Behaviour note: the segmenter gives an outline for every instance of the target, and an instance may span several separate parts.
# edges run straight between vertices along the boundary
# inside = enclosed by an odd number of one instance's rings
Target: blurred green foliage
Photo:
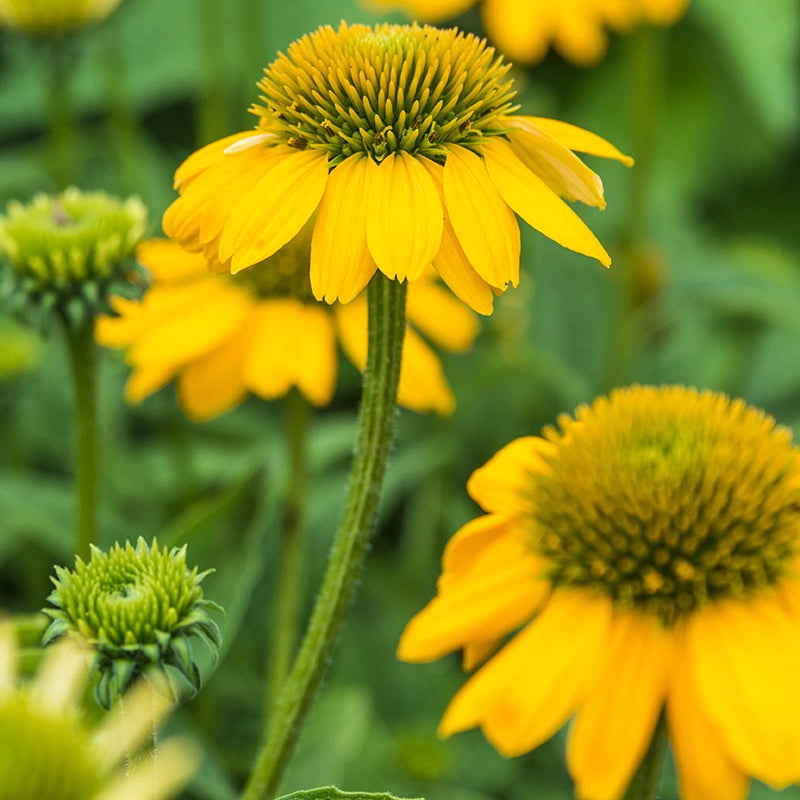
[[[379,528],[363,585],[333,666],[283,784],[284,792],[321,785],[448,800],[567,800],[572,790],[563,762],[565,733],[526,757],[505,761],[474,731],[443,742],[435,737],[437,719],[463,679],[456,656],[425,667],[398,663],[393,653],[403,624],[432,596],[443,543],[478,511],[463,488],[471,471],[512,438],[532,433],[611,387],[636,382],[689,384],[737,394],[798,430],[800,415],[800,224],[796,191],[800,178],[800,8],[794,0],[770,0],[768,13],[758,0],[692,0],[688,16],[671,30],[643,30],[613,38],[607,58],[593,70],[574,68],[553,55],[535,68],[516,70],[523,113],[557,117],[596,131],[638,159],[631,171],[613,163],[590,163],[604,178],[608,209],[579,211],[615,258],[608,271],[524,228],[522,284],[498,300],[473,353],[444,359],[459,405],[450,419],[401,413]],[[74,183],[82,188],[141,195],[150,209],[152,233],[173,195],[170,175],[197,145],[251,125],[247,111],[261,67],[293,39],[325,22],[378,20],[351,0],[127,0],[106,23],[60,43],[68,74],[63,86],[74,122],[60,184],[46,134],[52,121],[48,44],[0,32],[0,204]],[[170,545],[188,542],[191,562],[218,570],[205,583],[207,596],[225,606],[223,658],[204,690],[171,724],[191,732],[205,748],[203,768],[183,797],[222,800],[235,797],[253,759],[267,702],[263,688],[287,477],[284,405],[252,399],[219,420],[196,426],[180,416],[171,387],[133,409],[121,401],[126,369],[117,355],[104,353],[101,374],[101,545],[140,536]],[[55,335],[38,342],[3,320],[0,337],[0,608],[32,613],[44,604],[54,563],[71,563],[73,512],[69,386],[63,342]],[[305,532],[304,613],[310,608],[342,503],[358,397],[359,375],[345,362],[335,405],[313,416]],[[458,21],[467,29],[480,30],[474,11]],[[664,800],[677,797],[671,773],[665,780]],[[756,785],[750,797],[763,800],[776,794]]]

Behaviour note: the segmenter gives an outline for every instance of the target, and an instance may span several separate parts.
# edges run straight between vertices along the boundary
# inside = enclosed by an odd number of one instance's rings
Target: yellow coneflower
[[[155,280],[140,302],[117,298],[113,301],[118,317],[100,317],[95,331],[99,344],[125,348],[133,370],[125,392],[130,402],[139,402],[177,376],[179,401],[192,418],[203,421],[231,409],[250,392],[272,400],[297,387],[312,404],[323,407],[331,401],[337,380],[337,340],[350,360],[361,370],[366,362],[367,318],[366,299],[362,295],[347,305],[326,306],[313,299],[308,278],[309,236],[302,233],[269,259],[235,276],[211,273],[204,255],[187,252],[170,240],[151,240],[140,245],[137,256]],[[470,348],[479,328],[474,314],[444,290],[430,273],[424,273],[408,290],[408,318],[398,395],[399,403],[419,412],[451,413],[455,402],[439,359],[417,330],[443,349],[460,352]]]
[[[468,669],[486,661],[449,704],[439,728],[444,736],[479,725],[501,754],[514,757],[537,747],[574,715],[567,747],[567,763],[581,800],[620,800],[647,750],[663,714],[677,765],[681,795],[688,800],[744,800],[750,775],[778,788],[800,780],[800,687],[800,451],[791,444],[791,434],[763,412],[721,395],[678,387],[632,387],[601,398],[537,437],[518,438],[472,475],[467,489],[488,514],[465,525],[446,546],[437,597],[409,623],[400,641],[400,658],[425,662],[462,647]]]
[[[0,24],[13,29],[36,34],[54,34],[96,23],[107,17],[123,0],[0,0]]]
[[[235,134],[202,148],[187,159],[176,172],[175,184],[181,195],[164,214],[164,231],[189,250],[202,250],[235,274],[265,259],[289,242],[316,212],[310,262],[311,289],[318,300],[349,302],[360,293],[377,269],[392,279],[415,281],[432,264],[451,291],[478,312],[489,314],[494,295],[519,282],[520,235],[515,213],[557,243],[609,265],[609,254],[562,197],[602,208],[605,203],[600,179],[572,151],[631,161],[599,136],[559,121],[516,115],[509,67],[482,39],[454,30],[384,24],[373,27],[341,24],[337,31],[326,26],[296,41],[267,68],[260,83],[261,102],[251,109],[258,118],[257,130]]]

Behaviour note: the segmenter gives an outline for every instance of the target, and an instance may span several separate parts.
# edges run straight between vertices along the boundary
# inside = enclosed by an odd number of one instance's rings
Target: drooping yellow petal
[[[262,301],[252,316],[252,342],[245,359],[243,377],[248,389],[266,399],[273,399],[287,393],[292,386],[297,386],[311,403],[320,406],[329,402],[335,389],[336,369],[336,353],[332,319],[326,308],[308,305],[292,299],[276,299]]]
[[[311,245],[310,279],[312,291],[317,299],[332,303],[337,300],[343,303],[350,303],[368,283],[376,268],[367,246],[366,225],[368,190],[377,167],[372,159],[361,154],[353,154],[331,171],[319,208]]]
[[[567,765],[574,780],[576,797],[586,800],[620,800],[651,743],[657,722],[665,703],[674,646],[671,632],[665,629],[655,615],[631,611],[616,613],[613,623],[613,635],[600,661],[597,677],[585,699],[571,728],[567,751]]]
[[[596,259],[606,266],[611,264],[610,256],[585,224],[560,197],[522,163],[508,143],[497,138],[484,145],[483,152],[488,173],[506,203],[530,225],[562,246]]]
[[[676,651],[668,689],[667,716],[670,740],[677,767],[681,798],[685,800],[746,800],[750,781],[733,763],[722,747],[720,737],[703,710],[702,699],[686,657],[684,631],[682,626],[676,633]]]
[[[155,280],[160,283],[178,282],[207,274],[208,270],[206,259],[200,254],[190,252],[179,246],[176,242],[162,238],[143,241],[136,249],[136,260],[145,267]]]
[[[602,183],[598,175],[591,170],[569,149],[540,130],[529,117],[511,116],[505,120],[511,129],[507,135],[509,141],[515,153],[522,162],[560,196],[570,200],[577,200],[591,206],[605,208]]]
[[[125,385],[124,394],[127,403],[137,404],[167,384],[178,372],[179,366],[173,363],[160,363],[134,365],[131,373]]]
[[[520,235],[515,215],[494,185],[481,158],[471,151],[459,146],[452,146],[448,150],[443,176],[445,206],[459,243],[470,262],[479,275],[491,285],[503,288],[509,283],[516,287],[519,281]]]
[[[446,576],[462,576],[479,566],[486,551],[492,549],[506,538],[518,538],[519,519],[498,514],[487,514],[469,521],[456,532],[446,544],[442,558],[442,579]],[[500,552],[506,552],[503,547]]]
[[[221,261],[231,260],[231,272],[235,273],[272,255],[295,236],[315,211],[322,197],[328,178],[327,154],[323,151],[313,150],[300,151],[285,145],[272,146],[270,167],[247,194],[239,200],[227,219],[219,245],[219,257]]]
[[[187,157],[174,173],[174,188],[179,189],[194,177],[219,161],[224,155],[224,151],[230,146],[253,135],[253,131],[244,131],[219,139],[204,146]]]
[[[409,284],[407,294],[407,318],[417,329],[428,337],[434,344],[454,352],[464,352],[472,346],[479,330],[479,323],[473,313],[461,302],[434,282],[422,278]]]
[[[421,161],[433,179],[440,197],[444,214],[442,237],[439,250],[433,260],[433,266],[449,289],[463,302],[480,314],[488,315],[492,313],[494,294],[493,289],[475,270],[469,261],[459,243],[445,206],[443,188],[443,167],[427,158]]]
[[[800,729],[797,724],[800,713],[800,646],[796,624],[790,620],[776,595],[765,591],[763,595],[743,601],[723,599],[695,612],[687,622],[686,658],[704,710],[722,739],[731,758],[742,771],[778,788],[800,781]]]
[[[439,249],[442,237],[443,219],[442,208],[437,188],[421,161],[402,150],[387,156],[370,177],[370,182],[366,220],[366,233],[369,250],[378,268],[388,277],[399,280],[415,280],[432,261]]]
[[[592,17],[582,9],[567,9],[562,10],[553,34],[553,45],[565,58],[581,66],[591,66],[597,63],[605,54],[608,44],[608,36],[602,25],[602,21]]]
[[[469,672],[473,670],[487,659],[497,648],[503,638],[472,642],[464,644],[462,656],[462,670]]]
[[[438,357],[412,330],[406,328],[404,339],[397,400],[400,405],[420,413],[435,411],[440,414],[452,413],[455,401]],[[367,354],[367,300],[362,296],[348,304],[336,308],[337,331],[342,348],[350,361],[361,371],[365,369]]]
[[[501,449],[483,466],[473,472],[467,484],[467,490],[471,497],[479,503],[484,510],[506,514],[529,510],[525,497],[528,477],[532,472],[540,472],[548,468],[541,455],[553,447],[542,438],[530,436],[516,439]]]
[[[513,61],[523,63],[537,62],[545,56],[549,47],[553,21],[553,13],[550,3],[534,2],[527,0],[485,0],[482,6],[482,19],[489,38]]]
[[[632,166],[634,162],[632,158],[624,154],[605,139],[594,133],[571,124],[558,120],[531,116],[525,118],[546,134],[566,147],[571,150],[596,156],[613,159],[619,161],[627,166]]]
[[[488,738],[501,754],[509,757],[527,752],[552,736],[565,722],[585,694],[594,677],[597,662],[608,634],[612,606],[608,600],[587,591],[555,591],[537,618],[507,644],[478,671],[453,698],[440,723],[440,733],[445,736],[480,724]]]
[[[190,417],[197,421],[205,421],[217,416],[233,408],[245,397],[247,390],[243,378],[243,366],[247,350],[251,343],[251,329],[246,320],[235,333],[214,350],[187,365],[180,374],[178,384],[178,396],[182,407]]]
[[[136,366],[147,364],[184,364],[213,350],[235,332],[251,309],[252,301],[247,293],[214,279],[176,286],[161,290],[158,294],[162,297],[168,294],[178,313],[151,315],[152,327],[141,332],[128,353],[131,363]]]
[[[472,642],[498,638],[528,620],[542,603],[550,586],[545,582],[537,580],[532,568],[533,562],[518,558],[511,558],[493,570],[472,576],[470,580],[452,582],[409,622],[400,639],[398,657],[406,661],[419,662],[431,661]],[[508,555],[516,555],[518,548],[510,547]]]

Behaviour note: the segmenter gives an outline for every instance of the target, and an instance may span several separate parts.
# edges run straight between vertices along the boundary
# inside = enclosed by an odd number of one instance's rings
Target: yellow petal
[[[525,498],[527,486],[530,474],[546,470],[547,466],[542,457],[552,446],[543,438],[530,436],[516,439],[501,449],[483,466],[473,472],[467,484],[467,490],[471,497],[486,511],[508,514],[529,511],[529,506]]]
[[[405,661],[420,662],[431,661],[472,642],[496,639],[528,620],[540,606],[549,588],[547,582],[537,580],[534,570],[536,562],[519,557],[519,547],[512,541],[507,551],[510,557],[490,571],[485,571],[466,580],[448,583],[444,590],[408,623],[400,639],[398,657]]]
[[[127,403],[137,404],[167,384],[177,373],[179,366],[172,363],[152,363],[134,367],[125,385],[124,394]]]
[[[479,331],[479,323],[472,311],[437,284],[422,278],[409,284],[407,294],[407,319],[422,333],[438,346],[454,352],[464,352],[471,348]]]
[[[786,614],[777,597],[765,592],[763,596],[744,601],[718,601],[694,613],[687,623],[687,660],[705,712],[721,738],[732,760],[742,771],[778,788],[800,781],[800,730],[797,721],[800,716],[800,642],[797,619]]]
[[[570,200],[577,200],[591,206],[604,208],[603,186],[599,176],[592,171],[569,149],[537,128],[528,117],[509,116],[504,121],[511,129],[507,135],[512,148],[521,161],[559,195]]]
[[[435,411],[440,414],[450,414],[454,407],[454,397],[445,377],[439,358],[414,332],[406,328],[404,339],[397,400],[400,405],[421,413]],[[356,368],[363,372],[366,364],[367,350],[367,304],[363,296],[345,305],[336,307],[337,330],[342,349]]]
[[[162,313],[150,315],[152,322],[149,330],[143,330],[129,351],[130,362],[137,367],[152,363],[184,364],[213,350],[234,333],[252,307],[252,301],[247,293],[214,278],[207,281],[175,286],[168,291],[162,287],[159,294],[163,299],[167,294],[174,313]]]
[[[531,63],[541,60],[547,53],[552,33],[552,19],[553,13],[550,3],[536,2],[529,0],[488,0],[482,6],[482,20],[490,40],[496,43],[505,55],[514,62]]]
[[[591,231],[563,200],[521,162],[508,143],[497,138],[483,146],[484,158],[489,175],[506,203],[529,224],[564,247],[597,259],[605,266],[611,265],[610,257]]]
[[[632,158],[622,153],[609,142],[596,134],[589,131],[565,122],[553,119],[536,117],[524,117],[547,135],[571,150],[601,157],[617,160],[628,166],[632,166],[634,162]]]
[[[375,265],[367,247],[366,222],[368,190],[377,167],[372,159],[361,154],[354,154],[331,170],[319,208],[311,245],[310,277],[312,290],[316,298],[331,303],[337,300],[348,304],[366,286],[375,271]]]
[[[485,562],[484,556],[487,550],[496,550],[495,546],[508,538],[519,538],[519,522],[516,518],[493,514],[480,516],[468,522],[454,534],[446,544],[442,558],[442,577],[448,575],[463,576]],[[506,548],[501,547],[500,551],[504,553]]]
[[[471,671],[486,660],[497,648],[503,638],[481,641],[471,642],[464,645],[462,659],[462,669],[465,671]]]
[[[677,767],[681,798],[688,800],[746,800],[750,781],[733,763],[722,747],[721,738],[704,712],[701,694],[691,674],[690,665],[687,661],[683,631],[679,631],[676,656],[670,679],[667,713],[670,740]]]
[[[194,177],[216,163],[223,158],[225,149],[241,140],[249,138],[253,135],[253,131],[240,132],[210,143],[191,154],[177,169],[174,176],[174,188],[180,188]]]
[[[463,302],[480,314],[488,315],[492,313],[494,294],[493,289],[475,270],[461,248],[444,205],[443,182],[443,168],[429,159],[423,159],[423,164],[433,179],[440,197],[444,213],[442,238],[439,250],[433,260],[433,266],[449,289]]]
[[[598,667],[598,675],[586,697],[571,728],[567,751],[567,765],[574,780],[576,797],[594,800],[620,800],[651,743],[657,722],[665,703],[673,649],[673,637],[654,615],[630,611],[618,613],[613,622],[613,633]]]
[[[231,260],[231,272],[235,273],[272,255],[295,236],[315,211],[322,197],[328,177],[327,153],[311,149],[302,151],[283,145],[271,147],[271,159],[269,167],[254,186],[234,207],[224,227],[219,246],[219,257],[221,261]]]
[[[266,399],[273,399],[288,392],[295,385],[313,405],[322,406],[329,402],[334,392],[337,368],[335,341],[331,316],[324,307],[307,305],[292,299],[263,300],[253,314],[252,343],[246,356],[243,372],[244,381],[250,390]]]
[[[138,245],[136,252],[136,260],[145,267],[155,280],[160,283],[177,282],[205,275],[208,271],[208,264],[205,258],[200,254],[187,251],[174,241],[162,238],[146,240]]]
[[[552,736],[567,720],[591,684],[602,647],[607,638],[611,606],[607,600],[587,591],[556,591],[536,619],[508,643],[467,682],[450,703],[440,724],[440,733],[445,736],[480,724],[489,740],[505,756],[515,756],[531,750]]]
[[[478,274],[492,286],[503,288],[509,283],[516,286],[519,280],[520,234],[514,213],[496,189],[481,158],[474,153],[460,146],[450,146],[444,168],[443,187],[447,213],[463,251]]]
[[[187,365],[180,374],[178,384],[178,396],[182,407],[191,418],[197,421],[205,421],[217,416],[235,407],[246,395],[247,390],[243,380],[243,367],[245,356],[252,334],[250,326],[246,320],[234,334],[214,350]]]
[[[369,250],[378,268],[390,278],[415,280],[430,265],[440,246],[443,223],[442,207],[435,184],[420,160],[403,151],[398,151],[387,156],[370,177],[370,182],[366,220],[366,233]]]

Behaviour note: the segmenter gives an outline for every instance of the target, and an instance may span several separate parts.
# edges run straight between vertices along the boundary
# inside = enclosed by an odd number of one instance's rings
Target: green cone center
[[[453,29],[440,30],[430,26],[378,25],[374,27],[342,24],[337,31],[327,26],[296,41],[267,68],[259,85],[262,102],[251,109],[259,118],[259,129],[276,135],[276,141],[301,149],[312,148],[327,150],[331,167],[354,153],[367,153],[378,163],[398,149],[444,162],[448,143],[475,149],[491,137],[504,132],[501,116],[512,111],[513,81],[507,78],[508,67],[483,40]]]

